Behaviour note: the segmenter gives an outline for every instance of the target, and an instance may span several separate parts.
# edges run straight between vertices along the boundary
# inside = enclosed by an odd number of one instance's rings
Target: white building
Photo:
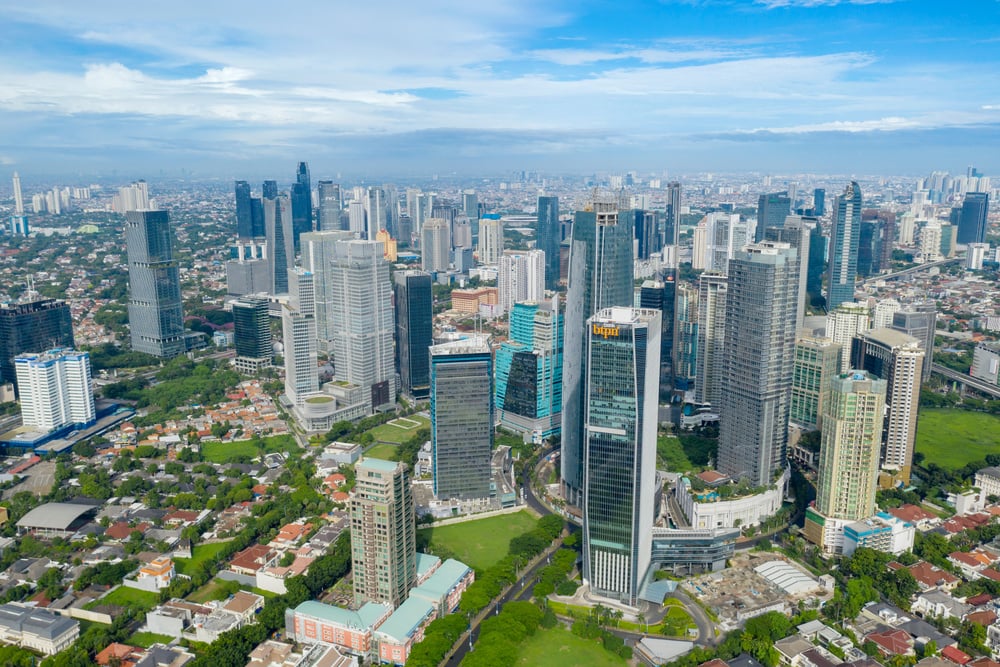
[[[480,263],[484,264],[493,265],[498,264],[503,250],[503,221],[496,219],[484,219],[480,220],[479,237],[478,259]]]
[[[900,554],[913,548],[915,529],[913,525],[885,513],[879,512],[876,516],[844,526],[843,541],[843,556],[851,556],[858,547],[868,547],[885,553]]]
[[[1000,467],[987,467],[976,472],[975,479],[975,487],[980,489],[983,495],[988,498],[990,496],[1000,496]]]
[[[95,404],[92,391],[89,353],[62,349],[55,349],[41,354],[26,354],[16,357],[14,361],[17,380],[20,391],[22,415],[24,424],[47,432],[70,424],[88,425],[96,420]]]
[[[319,391],[319,383],[317,363],[316,329],[314,316],[304,314],[289,304],[283,304],[281,313],[283,330],[284,358],[286,375],[285,380],[285,395],[294,406],[301,407],[307,397]]]
[[[681,479],[677,489],[677,500],[693,529],[745,527],[758,525],[765,519],[775,514],[781,509],[785,490],[788,482],[789,472],[785,470],[775,485],[761,493],[728,500],[720,500],[717,493],[710,490],[703,492],[693,492],[685,478]]]
[[[866,332],[871,328],[870,311],[866,305],[854,302],[846,302],[839,305],[827,315],[826,332],[826,337],[841,347],[840,364],[840,373],[845,373],[850,369],[852,340],[858,334]]]
[[[970,270],[982,270],[983,264],[987,257],[990,249],[989,243],[972,243],[967,245],[966,268]]]
[[[14,603],[0,604],[0,642],[17,645],[40,652],[46,655],[54,655],[73,644],[79,635],[79,622],[43,609],[38,609]]]
[[[901,309],[901,304],[895,299],[889,298],[877,301],[873,309],[872,322],[872,328],[891,328],[894,314]]]
[[[530,301],[539,302],[544,301],[544,284],[545,252],[537,249],[524,252],[518,251],[507,251],[500,258],[498,270],[498,299],[501,312],[509,313],[515,303]]]
[[[429,218],[423,224],[420,231],[421,268],[425,271],[431,272],[446,271],[450,263],[450,250],[451,246],[450,229],[448,221],[442,218]]]
[[[921,230],[920,237],[920,259],[924,262],[932,262],[942,260],[941,249],[942,229],[940,224],[932,221],[925,224]]]

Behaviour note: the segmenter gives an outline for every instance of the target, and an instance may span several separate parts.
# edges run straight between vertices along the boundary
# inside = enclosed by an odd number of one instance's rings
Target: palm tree
[[[644,613],[640,611],[637,615],[638,622],[644,625],[644,633],[648,634],[648,626],[646,617]]]

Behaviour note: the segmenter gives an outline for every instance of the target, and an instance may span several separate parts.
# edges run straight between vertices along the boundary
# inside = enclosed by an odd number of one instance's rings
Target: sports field
[[[420,428],[429,426],[429,420],[424,417],[417,415],[413,415],[409,417],[401,417],[376,427],[369,431],[376,442],[402,444],[418,432]]]
[[[457,559],[476,569],[485,569],[498,562],[507,554],[510,540],[531,530],[537,525],[537,518],[525,511],[515,513],[489,517],[451,525],[427,528],[417,532],[423,536],[429,534],[431,549],[436,545],[442,546],[454,554]]]
[[[577,636],[560,626],[549,629],[539,628],[537,632],[522,643],[519,660],[514,664],[535,667],[560,667],[571,665],[578,667],[620,667],[628,664],[626,660],[605,650],[598,640],[586,639]]]
[[[923,454],[925,463],[933,462],[944,468],[953,469],[961,468],[970,462],[984,460],[988,454],[1000,454],[1000,416],[954,409],[923,408],[919,411],[915,451]]]

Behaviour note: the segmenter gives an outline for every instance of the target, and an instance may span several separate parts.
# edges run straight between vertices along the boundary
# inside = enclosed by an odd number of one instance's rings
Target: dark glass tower
[[[298,251],[300,244],[300,234],[312,231],[312,215],[311,184],[309,168],[307,162],[300,162],[297,167],[296,180],[291,189],[291,207],[294,250]]]
[[[843,194],[836,198],[834,216],[831,229],[829,256],[827,301],[827,311],[831,310],[844,302],[853,301],[857,272],[858,249],[860,240],[862,195],[858,182],[852,182],[846,188]]]
[[[16,375],[13,358],[22,353],[38,353],[57,348],[75,348],[70,307],[64,302],[51,299],[42,299],[23,303],[0,303],[0,384],[14,383],[16,388]]]
[[[559,248],[561,240],[561,234],[559,220],[559,202],[557,196],[539,196],[537,203],[537,247],[545,252],[545,289],[557,290],[560,276],[559,265]]]
[[[634,238],[638,241],[638,259],[648,259],[651,253],[660,251],[661,241],[655,212],[636,209],[621,212],[621,216],[626,216],[634,227]]]
[[[422,271],[402,271],[394,274],[395,290],[396,356],[397,366],[403,391],[416,399],[428,399],[430,387],[429,356],[428,350],[433,343],[432,282],[430,274]]]
[[[132,349],[161,357],[169,358],[185,352],[182,304],[178,266],[172,251],[173,236],[167,211],[127,211],[125,231],[129,271],[130,294],[128,309]]]
[[[252,359],[271,358],[273,353],[268,299],[249,296],[245,296],[233,302],[232,307],[234,322],[234,341],[235,351],[238,356]]]
[[[293,234],[289,201],[285,194],[274,198],[264,198],[263,203],[267,244],[268,249],[272,280],[271,284],[272,294],[288,294],[288,270],[294,264]]]
[[[664,223],[664,236],[663,245],[677,245],[679,238],[681,199],[681,184],[678,182],[670,182],[667,186],[668,196],[666,207]]]
[[[340,185],[331,181],[320,180],[317,185],[319,203],[318,216],[318,231],[333,231],[341,229],[341,214],[342,206]]]
[[[561,462],[561,476],[567,501],[573,505],[580,506],[583,480],[583,464],[585,393],[584,381],[586,366],[584,345],[587,319],[601,309],[616,306],[631,306],[633,302],[633,266],[632,247],[633,227],[626,221],[620,221],[615,203],[595,202],[592,210],[576,212],[570,249],[564,343],[563,390],[563,420]]]
[[[826,193],[825,189],[818,188],[814,189],[813,206],[813,215],[819,217],[823,216],[825,212],[825,197]]]
[[[958,244],[981,243],[985,242],[987,227],[987,218],[989,203],[989,193],[971,192],[966,194],[962,207],[958,229],[957,240]]]
[[[857,265],[858,274],[863,277],[868,277],[877,273],[877,266],[880,258],[879,225],[877,221],[862,221],[860,231]]]
[[[765,238],[765,229],[772,227],[782,228],[791,208],[791,200],[787,192],[780,192],[760,195],[758,200],[757,217],[757,224],[755,236],[755,241],[759,242]]]
[[[249,183],[246,181],[235,181],[235,197],[237,228],[237,234],[240,239],[248,239],[253,237],[253,219],[251,201],[251,192]]]
[[[263,181],[262,194],[263,199],[273,199],[277,197],[278,193],[277,182],[273,180],[267,180]]]
[[[662,280],[646,280],[640,288],[640,308],[660,310],[662,314],[661,323],[662,327],[660,361],[660,374],[661,390],[672,385],[672,365],[675,315],[676,285],[676,269],[667,269],[662,272]]]

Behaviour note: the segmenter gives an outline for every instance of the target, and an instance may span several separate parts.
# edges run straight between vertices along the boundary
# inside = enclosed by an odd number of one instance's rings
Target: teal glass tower
[[[610,307],[599,312],[587,322],[587,360],[583,507],[584,577],[596,594],[634,605],[647,576],[650,564],[655,500],[657,416],[660,354],[661,312],[656,310]]]
[[[516,432],[532,436],[533,441],[538,442],[560,433],[562,396],[563,316],[557,296],[550,303],[525,302],[515,304],[510,315],[510,337],[496,353],[496,407],[501,424]]]
[[[132,349],[165,358],[176,356],[186,351],[179,272],[172,248],[173,236],[167,211],[144,210],[127,212],[125,230],[129,272],[129,295],[128,310]]]
[[[843,194],[836,198],[830,240],[828,276],[827,311],[832,310],[842,303],[853,301],[857,274],[858,254],[860,241],[862,193],[857,182],[851,182],[846,188]]]

